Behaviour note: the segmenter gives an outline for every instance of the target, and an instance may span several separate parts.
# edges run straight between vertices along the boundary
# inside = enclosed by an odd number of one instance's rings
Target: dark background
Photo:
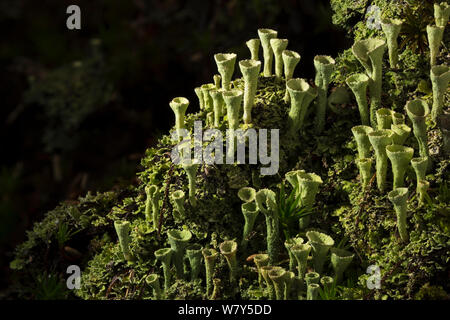
[[[174,119],[168,103],[175,96],[186,96],[191,102],[188,112],[198,111],[198,103],[193,88],[212,81],[212,77],[217,71],[213,56],[217,52],[236,52],[239,60],[250,58],[244,41],[257,37],[257,29],[262,27],[277,29],[279,38],[289,38],[289,49],[299,52],[302,58],[294,76],[308,78],[314,77],[313,58],[316,54],[334,55],[351,45],[344,32],[335,28],[331,22],[331,10],[328,0],[230,0],[192,0],[188,1],[174,0],[147,1],[143,0],[30,1],[16,0],[0,0],[0,28],[2,35],[0,46],[1,147],[0,176],[0,281],[0,288],[8,284],[8,266],[14,246],[25,239],[25,231],[61,201],[72,201],[89,191],[106,191],[133,182],[143,152],[174,124]],[[66,7],[74,3],[81,7],[81,30],[67,30],[66,25]],[[79,77],[73,67],[73,61],[81,61],[85,71]],[[55,159],[59,159],[60,180],[53,173]],[[94,52],[91,43],[94,38],[101,40],[101,44]],[[240,75],[237,67],[235,77]]]

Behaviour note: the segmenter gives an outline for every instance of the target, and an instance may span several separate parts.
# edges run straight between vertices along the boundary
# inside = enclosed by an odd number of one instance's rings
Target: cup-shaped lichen
[[[128,221],[114,221],[114,225],[118,238],[121,249],[124,256],[125,260],[129,261],[133,261],[134,260],[132,255],[130,251],[130,244],[131,240],[130,233],[130,222]]]
[[[276,294],[275,293],[275,288],[273,282],[270,278],[269,276],[269,272],[273,270],[282,269],[281,267],[271,266],[267,265],[269,266],[263,266],[260,268],[261,272],[262,275],[265,281],[266,285],[269,295],[269,299],[271,300],[275,299]]]
[[[375,112],[380,107],[381,103],[382,75],[382,66],[383,56],[386,49],[386,42],[381,39],[371,38],[369,39],[357,41],[352,47],[352,51],[355,56],[365,68],[366,72],[370,79],[369,81],[370,101],[370,122],[372,127],[376,129],[376,119]]]
[[[315,200],[316,194],[318,193],[319,187],[323,182],[320,176],[314,173],[299,172],[298,174],[300,193],[300,201],[301,205],[305,207],[309,211],[311,211]],[[310,215],[299,219],[299,228],[304,229],[308,227],[310,220]]]
[[[235,89],[234,90],[224,91],[222,94],[226,106],[227,112],[227,118],[229,129],[236,130],[239,126],[239,117],[243,95],[243,91]]]
[[[290,250],[294,256],[297,262],[298,277],[302,280],[306,272],[307,265],[307,261],[309,254],[311,250],[311,246],[308,244],[296,244],[290,248]]]
[[[159,216],[159,208],[160,192],[159,188],[155,185],[145,186],[146,197],[145,214],[147,222],[152,221],[153,221],[153,227],[155,230],[158,228]]]
[[[189,184],[189,201],[194,208],[196,205],[196,195],[195,197],[196,189],[196,174],[198,170],[199,164],[192,162],[184,162],[183,161],[182,166],[185,171],[188,178]]]
[[[215,267],[215,265],[218,255],[217,251],[214,249],[203,249],[202,252],[204,259],[205,263],[206,275],[206,296],[209,298],[212,292],[213,288],[213,278]]]
[[[163,268],[164,280],[164,286],[165,292],[167,292],[170,286],[171,275],[170,274],[170,266],[173,253],[172,249],[170,248],[164,248],[157,250],[154,252],[155,256],[161,263]]]
[[[228,240],[221,243],[219,246],[220,251],[222,255],[224,255],[230,270],[230,281],[231,283],[235,282],[237,275],[238,268],[236,255],[237,249],[237,244],[236,242],[232,240]]]
[[[268,266],[269,261],[269,257],[268,254],[256,254],[255,256],[254,254],[253,260],[257,268],[258,272],[258,282],[261,289],[262,289],[262,281],[263,277],[262,275],[261,268],[265,266]]]
[[[450,68],[445,65],[441,65],[437,66],[433,66],[430,72],[430,76],[432,84],[433,96],[433,103],[431,112],[432,118],[437,124],[439,118],[443,112],[444,102],[444,95],[447,90],[450,79]]]
[[[417,185],[416,192],[417,193],[419,193],[418,184],[419,181],[421,181],[425,180],[426,173],[428,165],[428,158],[426,157],[419,157],[411,159],[411,164],[416,174]]]
[[[285,284],[285,278],[286,270],[282,268],[275,268],[277,269],[273,269],[268,272],[268,275],[270,279],[273,283],[275,289],[276,299],[277,300],[281,300],[284,298]]]
[[[432,66],[436,65],[436,61],[439,54],[439,51],[441,43],[442,42],[444,33],[445,27],[437,26],[427,25],[426,29],[430,51],[430,65]]]
[[[291,291],[292,291],[296,281],[295,274],[294,272],[288,271],[284,274],[284,300],[289,300],[290,294],[291,296]]]
[[[334,244],[334,240],[329,236],[323,233],[315,231],[307,231],[306,235],[312,248],[313,263],[314,269],[317,273],[321,273],[329,250]]]
[[[292,170],[294,171],[290,171],[285,174],[286,181],[288,181],[291,186],[293,190],[297,190],[296,196],[299,196],[300,194],[299,180],[298,177],[299,173],[303,173],[306,171],[302,170]]]
[[[393,125],[396,125],[405,124],[405,115],[401,113],[397,112],[392,112],[392,119]]]
[[[387,164],[388,166],[387,160],[386,147],[391,144],[392,144],[393,140],[392,141],[393,132],[390,130],[384,129],[386,130],[379,130],[368,133],[369,141],[370,141],[375,151],[376,165],[376,170],[377,186],[380,192],[384,192],[386,184]]]
[[[185,127],[184,120],[186,111],[188,107],[189,103],[189,100],[183,97],[177,97],[172,100],[169,104],[170,107],[173,111],[175,115],[175,127],[177,130],[186,128]]]
[[[289,270],[294,272],[297,265],[297,261],[294,254],[292,253],[291,248],[296,245],[299,244],[303,244],[304,241],[303,238],[299,237],[295,237],[289,239],[284,242],[284,245],[289,255]]]
[[[390,160],[392,165],[393,177],[393,189],[403,187],[404,183],[404,176],[407,169],[412,158],[414,153],[414,149],[409,147],[398,145],[393,144],[386,147],[386,151],[387,155]]]
[[[367,87],[369,83],[369,78],[366,74],[360,73],[359,74],[355,74],[347,78],[346,82],[354,94],[356,99],[361,119],[361,123],[366,126],[370,126],[370,121],[369,114],[367,98]]]
[[[426,125],[425,120],[429,113],[429,109],[428,105],[425,101],[420,99],[416,99],[407,102],[406,107],[407,114],[413,124],[413,132],[418,142],[419,146],[419,153],[421,157],[427,157],[428,159],[429,153],[427,143],[427,129]]]
[[[239,62],[240,69],[243,75],[244,83],[244,104],[243,106],[244,110],[243,119],[245,124],[251,123],[251,113],[254,103],[258,81],[258,78],[261,66],[261,62],[254,60],[243,60]]]
[[[258,35],[261,41],[262,49],[263,49],[264,67],[263,71],[264,77],[270,77],[272,74],[273,55],[273,51],[272,48],[270,44],[270,40],[277,37],[277,31],[270,29],[258,29]]]
[[[201,269],[202,255],[202,247],[198,244],[193,244],[186,247],[186,255],[188,258],[190,266],[191,272],[191,281],[193,281],[197,279]]]
[[[257,207],[255,202],[247,202],[241,205],[241,207],[245,222],[243,232],[243,236],[241,244],[243,251],[246,250],[247,246],[249,240],[248,239],[253,229],[255,221],[259,213],[259,211]]]
[[[213,81],[215,86],[216,91],[217,90],[221,89],[221,82],[222,78],[221,75],[217,74],[216,73],[213,77]]]
[[[256,194],[256,190],[254,188],[250,187],[242,187],[244,188],[240,188],[238,192],[238,196],[243,202],[247,203],[255,201]]]
[[[251,55],[251,60],[259,60],[259,54],[260,40],[258,39],[251,39],[247,41],[246,44],[250,51]]]
[[[355,161],[357,161],[357,165],[359,169],[360,174],[360,178],[363,186],[364,187],[368,185],[372,177],[372,169],[371,171],[372,165],[372,159],[370,158],[360,158]]]
[[[267,237],[267,249],[269,256],[271,265],[272,264],[277,261],[279,248],[279,219],[276,200],[276,196],[274,192],[268,189],[262,189],[257,192],[255,197],[258,209],[264,214],[266,223]]]
[[[389,129],[391,128],[392,120],[392,111],[389,109],[385,108],[381,108],[376,111],[377,127],[378,130]]]
[[[391,129],[393,133],[393,143],[399,145],[403,145],[406,140],[409,136],[411,131],[411,128],[405,124],[391,124]]]
[[[170,197],[171,201],[174,208],[173,213],[174,218],[177,220],[181,220],[184,216],[185,212],[184,204],[185,198],[185,194],[182,190],[178,190],[174,192],[170,195]]]
[[[203,110],[204,108],[204,100],[203,93],[200,87],[196,87],[194,90],[199,100],[199,106],[200,110]]]
[[[331,248],[331,263],[335,273],[335,277],[336,283],[340,283],[343,278],[344,271],[347,269],[351,262],[354,256],[355,255],[345,250],[336,248]]]
[[[320,278],[320,274],[317,272],[309,272],[305,274],[305,281],[307,285],[314,284],[319,284]]]
[[[384,18],[381,22],[382,29],[386,37],[388,49],[390,66],[391,68],[395,68],[398,62],[398,46],[397,39],[402,27],[402,20],[396,19]]]
[[[188,243],[192,237],[192,233],[188,230],[177,230],[173,229],[167,231],[168,241],[172,249],[173,253],[173,259],[177,274],[177,278],[182,279],[184,278],[184,266],[183,261],[186,247]]]
[[[324,288],[325,289],[330,290],[335,282],[334,278],[333,278],[329,276],[324,276],[320,278],[320,283]]]
[[[389,200],[393,203],[397,218],[397,227],[402,241],[408,241],[408,236],[406,220],[407,214],[407,208],[408,188],[397,188],[388,193]]]
[[[325,125],[325,121],[327,101],[327,95],[328,87],[331,81],[331,76],[334,70],[335,66],[335,61],[332,57],[328,56],[319,55],[314,57],[314,65],[316,70],[315,83],[317,87],[318,93],[318,97],[316,114],[315,121],[315,129],[316,133],[321,133],[323,130]]]
[[[234,53],[219,53],[214,55],[214,58],[217,65],[218,71],[220,73],[222,80],[222,90],[229,90],[230,88],[230,84],[232,76],[234,72],[235,64],[237,55]]]
[[[312,92],[310,86],[305,79],[296,78],[288,81],[286,85],[290,96],[291,104],[288,116],[289,118],[289,129],[291,134],[296,134],[303,126],[304,119],[309,105],[312,100],[311,98],[307,98],[312,96]]]
[[[162,296],[162,292],[159,281],[159,276],[156,274],[149,274],[145,279],[146,283],[151,286],[154,292],[155,301],[156,300],[161,300],[163,295]]]
[[[213,102],[212,98],[209,93],[210,89],[211,90],[217,89],[215,85],[212,83],[207,83],[209,84],[205,84],[200,87],[203,97],[204,101],[203,105],[204,109],[208,112],[212,112],[213,110]]]
[[[292,79],[295,69],[297,65],[300,61],[301,57],[297,52],[289,50],[285,50],[282,52],[282,56],[284,67],[284,71],[286,84],[290,79]],[[285,102],[289,102],[290,100],[289,92],[288,91],[286,87],[286,90],[284,98]]]
[[[274,54],[275,58],[275,73],[276,77],[281,78],[283,75],[283,64],[282,53],[286,48],[288,44],[288,39],[284,39],[272,38],[274,39],[270,39],[270,45]]]
[[[372,132],[373,132],[373,128],[365,125],[360,125],[358,126],[354,126],[351,130],[355,138],[356,144],[357,144],[358,154],[358,158],[360,159],[365,158],[369,158],[370,157],[371,149],[371,144],[369,140],[368,134]]]
[[[213,101],[214,122],[214,127],[219,127],[222,114],[222,112],[224,101],[222,95],[222,90],[218,89],[213,89],[209,91],[209,93]]]
[[[443,2],[439,3],[435,3],[434,6],[434,10],[435,24],[438,26],[444,27],[446,26],[449,19],[450,13],[450,5],[446,2]]]
[[[418,198],[419,205],[422,205],[425,201],[425,200],[430,183],[428,181],[424,180],[419,180],[417,183],[417,191],[419,199]]]

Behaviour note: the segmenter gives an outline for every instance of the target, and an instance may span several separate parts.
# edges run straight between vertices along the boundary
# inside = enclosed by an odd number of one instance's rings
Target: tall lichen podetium
[[[291,250],[292,247],[298,244],[303,244],[304,240],[303,238],[299,237],[296,237],[288,239],[284,242],[284,245],[289,255],[289,271],[295,271],[295,269],[297,265],[297,261],[294,255]]]
[[[202,110],[204,109],[204,100],[203,93],[200,87],[196,87],[194,90],[194,91],[196,94],[198,98],[199,102],[199,109]]]
[[[214,122],[214,127],[217,128],[219,127],[221,118],[222,117],[222,113],[224,102],[221,89],[213,89],[209,91],[209,93],[213,101]]]
[[[322,132],[324,128],[325,124],[326,111],[327,101],[327,97],[328,87],[331,81],[331,76],[334,70],[335,66],[335,61],[332,57],[328,56],[319,55],[314,57],[314,65],[316,70],[315,83],[317,87],[318,91],[318,97],[316,114],[315,121],[315,131],[317,135]]]
[[[236,242],[232,240],[222,242],[219,246],[219,249],[222,255],[224,255],[228,265],[230,272],[230,283],[234,283],[237,279],[238,267],[236,255],[237,251],[237,244]]]
[[[387,162],[386,146],[392,144],[393,140],[392,138],[393,134],[392,130],[385,129],[371,132],[368,135],[370,141],[375,151],[376,166],[376,170],[377,186],[380,192],[384,192],[386,186]]]
[[[251,60],[243,60],[239,62],[240,69],[243,75],[244,83],[244,104],[243,106],[244,110],[243,119],[245,124],[250,124],[252,119],[251,118],[251,113],[254,103],[258,82],[258,78],[260,71],[261,65],[261,61]]]
[[[159,188],[155,185],[145,186],[146,197],[145,214],[146,218],[146,222],[153,221],[153,227],[155,231],[158,228],[159,216],[159,211],[160,209],[159,202],[161,194]]]
[[[297,262],[298,278],[303,279],[305,275],[307,268],[307,262],[309,254],[311,250],[311,246],[308,244],[297,244],[293,246],[290,249],[295,258]]]
[[[370,126],[370,121],[369,114],[367,98],[366,94],[367,92],[367,87],[369,83],[369,77],[366,75],[361,73],[359,74],[355,74],[347,78],[346,81],[347,84],[355,95],[356,100],[361,119],[361,123],[366,126]]]
[[[381,108],[376,111],[377,128],[378,130],[389,129],[391,128],[392,120],[392,111],[389,109],[385,108]]]
[[[394,144],[386,146],[386,151],[387,155],[390,160],[392,165],[393,177],[393,188],[395,189],[401,187],[403,187],[404,183],[404,176],[407,169],[412,158],[414,153],[414,149],[409,147]]]
[[[213,288],[213,278],[216,260],[218,256],[217,250],[213,249],[203,249],[202,252],[204,259],[205,263],[206,275],[206,296],[208,299],[211,295]]]
[[[393,143],[399,145],[403,145],[406,140],[409,136],[411,132],[411,128],[405,124],[392,124],[391,127],[392,132],[394,133],[393,138]]]
[[[408,236],[406,220],[407,214],[407,208],[408,188],[397,188],[388,193],[389,200],[393,203],[397,218],[397,226],[400,236],[401,240],[404,242],[408,241]]]
[[[323,182],[320,176],[314,173],[299,172],[298,174],[300,193],[300,202],[301,206],[305,207],[307,211],[311,212],[315,201],[316,194],[318,193],[319,187]],[[310,219],[310,215],[308,215],[299,219],[299,226],[301,230],[306,229],[309,225]]]
[[[370,158],[371,152],[371,145],[368,136],[368,134],[374,131],[373,128],[365,125],[360,125],[358,126],[354,126],[351,130],[355,138],[356,144],[357,144],[358,156],[359,159],[366,158]]]
[[[372,38],[358,41],[352,46],[352,52],[364,67],[369,78],[370,104],[370,122],[372,127],[376,129],[376,119],[375,112],[381,105],[382,75],[382,66],[383,56],[386,49],[386,42],[381,39]]]
[[[131,240],[130,233],[130,222],[128,221],[114,221],[114,225],[118,238],[120,247],[124,257],[128,262],[132,262],[135,260],[134,259],[130,251],[130,244]]]
[[[226,106],[227,114],[228,127],[227,134],[233,132],[239,127],[239,119],[241,107],[243,96],[243,91],[236,89],[227,91],[223,91],[222,95]],[[233,136],[229,138],[230,144],[231,142],[233,146],[227,147],[227,159],[234,159],[234,155],[236,147],[236,138]]]
[[[289,120],[289,133],[294,136],[303,126],[304,119],[309,105],[314,97],[310,86],[305,79],[290,79],[286,84],[289,94],[291,102],[290,108],[288,116]]]
[[[199,164],[194,162],[194,161],[189,162],[185,161],[187,162],[182,162],[182,166],[185,171],[188,178],[189,184],[189,200],[190,204],[194,207],[196,206],[196,195],[195,197],[196,189],[196,176],[199,166]]]
[[[267,249],[269,256],[270,264],[277,262],[279,250],[279,243],[280,239],[279,234],[279,216],[277,208],[276,200],[276,196],[274,192],[268,189],[260,189],[256,194],[256,201],[258,209],[264,214],[266,222],[267,238]]]
[[[219,53],[214,55],[214,58],[217,65],[218,71],[220,73],[222,80],[222,90],[229,90],[230,88],[230,84],[232,76],[234,72],[235,64],[237,55],[234,53]]]
[[[273,55],[273,51],[272,48],[270,44],[270,40],[277,37],[277,31],[270,29],[258,29],[258,35],[261,41],[261,43],[263,50],[264,66],[263,73],[264,77],[270,77],[272,74]]]
[[[186,255],[188,258],[191,270],[191,281],[194,281],[198,279],[198,276],[200,272],[202,259],[202,247],[198,244],[193,244],[186,247]]]
[[[397,39],[402,27],[402,20],[397,19],[384,18],[381,22],[382,29],[386,37],[387,41],[388,50],[390,66],[392,68],[396,68],[398,61],[398,46]]]
[[[183,261],[186,247],[188,243],[192,237],[192,233],[188,230],[176,230],[172,229],[167,231],[168,241],[171,247],[173,254],[174,263],[176,270],[177,274],[177,278],[184,279],[184,266]]]
[[[259,54],[260,40],[258,39],[251,39],[247,41],[246,44],[250,51],[251,55],[251,60],[259,60]]]
[[[212,112],[213,110],[213,102],[212,98],[209,93],[210,89],[211,90],[217,89],[215,85],[216,84],[210,83],[206,84],[203,84],[200,88],[203,96],[204,102],[203,101],[204,110],[207,112]]]
[[[443,112],[444,102],[444,95],[447,90],[450,79],[450,68],[445,65],[440,65],[438,66],[433,66],[430,72],[430,76],[432,84],[433,98],[433,103],[431,113],[432,118],[436,124],[438,123],[438,119]]]
[[[420,182],[425,182],[426,180],[426,173],[428,165],[428,158],[424,157],[419,157],[411,159],[411,164],[415,172],[416,176],[416,193],[420,195],[421,195],[421,189],[420,187],[422,187],[426,186],[426,183],[423,183],[419,186]],[[421,197],[422,199],[423,201],[423,197]]]
[[[157,260],[161,262],[163,268],[164,280],[164,287],[166,294],[170,286],[171,275],[170,274],[170,266],[173,252],[171,248],[163,248],[155,251],[154,253]]]
[[[184,216],[185,212],[184,204],[185,198],[185,194],[182,190],[178,190],[174,192],[170,195],[170,197],[171,201],[174,208],[173,213],[174,219],[181,221]]]
[[[273,282],[270,278],[268,274],[269,274],[269,272],[275,269],[282,269],[282,268],[278,266],[274,266],[268,265],[269,266],[265,266],[261,267],[261,273],[265,281],[268,293],[269,293],[269,300],[271,300],[275,299],[275,288]]]
[[[420,99],[408,101],[405,107],[407,112],[407,114],[413,124],[413,132],[418,142],[419,146],[419,152],[420,156],[429,159],[429,154],[427,142],[427,129],[425,121],[427,116],[429,115],[429,109],[428,105],[425,101]],[[429,160],[428,163],[429,166]]]
[[[284,298],[285,284],[285,278],[286,270],[282,268],[275,268],[277,269],[273,269],[268,272],[268,275],[274,286],[275,290],[276,300],[281,300]]]
[[[286,89],[285,93],[284,100],[287,104],[290,100],[290,96],[289,93],[287,89],[287,83],[291,78],[292,80],[295,69],[297,65],[300,61],[301,57],[297,52],[289,50],[284,50],[282,53],[282,57],[283,61],[285,78],[286,84]]]
[[[328,251],[334,244],[334,240],[329,236],[323,233],[315,231],[307,231],[306,235],[309,241],[308,242],[312,248],[313,264],[315,272],[322,273],[323,267],[326,260]]]
[[[371,171],[372,166],[372,162],[373,162],[371,158],[359,158],[355,161],[359,169],[360,175],[360,179],[363,187],[366,187],[369,183],[371,179],[372,175],[372,169]]]
[[[352,260],[354,256],[354,254],[352,254],[346,250],[336,248],[332,248],[330,249],[331,253],[331,263],[335,273],[335,281],[336,283],[340,283],[342,281],[344,272],[348,267]]]
[[[450,13],[450,5],[446,2],[442,2],[440,3],[435,3],[434,6],[434,11],[435,23],[438,27],[439,26],[445,27],[447,24],[449,19]]]
[[[254,225],[257,217],[259,213],[259,210],[255,202],[248,202],[241,205],[241,209],[244,217],[245,222],[244,226],[242,239],[241,244],[242,250],[245,251],[247,247],[250,235],[253,230]]]
[[[441,26],[439,26],[427,25],[426,29],[430,51],[430,66],[435,66],[440,47],[443,38],[445,27]]]
[[[255,256],[254,254],[253,260],[257,268],[258,272],[258,281],[260,289],[262,289],[262,279],[263,279],[262,275],[261,268],[268,265],[269,262],[269,258],[268,254],[256,254]]]
[[[272,38],[274,39],[270,39],[270,45],[274,54],[275,58],[275,74],[278,79],[281,79],[283,75],[283,64],[282,53],[287,47],[288,43],[288,39],[284,39]]]
[[[180,130],[185,128],[184,117],[185,119],[185,114],[189,104],[189,100],[183,97],[177,97],[172,100],[169,104],[170,107],[173,111],[175,115],[175,127],[178,134],[179,130]]]
[[[418,196],[418,202],[420,207],[425,201],[425,198],[427,194],[427,190],[429,189],[430,184],[428,181],[424,180],[420,180],[417,184]]]

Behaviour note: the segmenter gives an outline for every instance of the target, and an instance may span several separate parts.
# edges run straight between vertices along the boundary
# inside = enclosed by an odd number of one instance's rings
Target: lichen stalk
[[[230,283],[234,283],[236,281],[237,277],[238,267],[236,255],[237,251],[237,243],[232,240],[228,240],[230,241],[225,241],[220,244],[219,247],[221,253],[225,258],[227,262],[230,272]]]
[[[291,135],[295,135],[303,126],[304,120],[307,110],[308,106],[312,99],[307,98],[312,95],[310,86],[305,79],[292,79],[287,82],[286,86],[289,93],[291,103],[289,113],[288,115],[289,119],[289,131]]]
[[[347,78],[346,81],[347,84],[350,88],[355,96],[359,111],[362,125],[368,126],[370,125],[370,121],[368,105],[367,96],[367,87],[369,83],[369,77],[366,75],[361,73],[359,74],[355,74]]]
[[[392,165],[393,177],[393,187],[394,189],[398,188],[403,187],[404,183],[404,176],[407,169],[412,158],[413,158],[414,150],[413,148],[393,144],[386,147],[386,151],[387,155],[390,160]]]
[[[120,247],[122,252],[125,259],[126,260],[130,262],[134,260],[129,248],[131,240],[130,233],[130,222],[128,221],[114,221],[114,225],[118,238]]]
[[[253,60],[259,60],[259,54],[260,40],[258,39],[251,39],[247,41],[246,44],[250,51],[251,55],[250,59]]]
[[[306,235],[312,248],[313,264],[315,272],[320,273],[322,272],[325,261],[329,250],[334,244],[334,240],[329,236],[323,233],[315,231],[307,231]]]
[[[172,258],[173,252],[171,248],[164,248],[157,250],[154,252],[155,256],[161,263],[163,268],[164,282],[164,288],[165,292],[167,292],[170,286],[171,275],[170,272],[170,266]]]
[[[411,128],[405,124],[391,124],[391,129],[394,134],[393,135],[393,143],[399,145],[403,145],[406,140],[409,136],[411,131]]]
[[[163,296],[159,281],[159,276],[156,274],[149,274],[151,275],[147,276],[145,280],[147,284],[151,286],[154,292],[155,301],[156,300],[161,300]]]
[[[297,65],[300,61],[301,57],[297,52],[289,50],[285,50],[282,52],[282,56],[283,62],[286,85],[289,80],[293,78],[293,76],[295,69]],[[284,99],[287,104],[290,100],[290,96],[286,86],[286,89]]]
[[[335,281],[336,283],[340,283],[343,279],[343,275],[345,270],[347,269],[354,257],[354,254],[351,253],[345,250],[336,248],[332,248],[330,249],[331,253],[331,262],[333,269],[335,273]]]
[[[426,29],[427,33],[428,40],[430,52],[430,66],[435,66],[439,52],[440,46],[443,39],[443,38],[445,27],[427,25]]]
[[[370,158],[360,158],[356,160],[358,168],[359,168],[361,182],[363,187],[366,187],[369,183],[371,179],[372,175],[372,169],[371,171],[372,165],[372,159]]]
[[[199,106],[200,110],[203,110],[204,108],[204,100],[203,93],[200,87],[196,87],[194,90],[194,91],[198,98],[199,102]]]
[[[314,173],[309,173],[299,172],[298,174],[300,193],[300,204],[305,207],[309,211],[311,211],[315,201],[315,198],[318,192],[320,186],[323,182],[320,176]],[[299,219],[299,225],[300,229],[306,229],[309,225],[310,219],[310,215]]]
[[[270,77],[272,74],[273,55],[273,51],[272,48],[270,44],[270,40],[277,37],[277,31],[270,29],[258,29],[258,35],[261,41],[261,43],[263,50],[264,66],[263,73],[264,77]]]
[[[396,68],[398,61],[398,46],[397,39],[402,27],[402,21],[398,19],[393,19],[385,18],[381,22],[382,29],[386,37],[387,41],[388,50],[390,66],[392,68]]]
[[[407,208],[408,188],[397,188],[388,193],[389,200],[393,203],[397,218],[397,226],[400,236],[401,240],[404,242],[408,241],[409,236],[408,236],[406,220],[407,214]]]
[[[374,131],[368,134],[369,139],[375,151],[376,167],[376,171],[377,185],[379,192],[384,192],[386,186],[387,162],[386,146],[392,144],[393,140],[392,141],[393,132],[390,130],[384,129],[386,130],[380,130]]]
[[[378,130],[389,129],[391,128],[392,120],[392,111],[389,109],[385,108],[381,108],[376,111],[377,127]]]
[[[184,279],[184,266],[183,261],[186,247],[188,243],[192,237],[192,233],[188,230],[176,230],[172,229],[167,232],[168,237],[168,241],[170,245],[173,252],[173,259],[177,274],[177,278]]]
[[[433,97],[433,101],[431,113],[432,119],[438,124],[438,118],[442,115],[444,106],[444,96],[448,88],[448,84],[450,80],[450,68],[445,65],[441,65],[437,66],[433,66],[430,72],[430,76],[432,84]]]
[[[209,91],[209,93],[213,101],[214,122],[214,127],[217,128],[219,127],[222,115],[222,111],[224,102],[222,95],[222,91],[220,90],[214,89]]]
[[[216,260],[218,256],[217,250],[213,249],[203,249],[202,252],[204,259],[205,263],[206,275],[206,295],[208,299],[211,295],[213,288],[213,278],[215,267]]]
[[[269,257],[268,254],[256,254],[253,259],[258,271],[258,282],[261,290],[262,288],[262,282],[263,278],[261,268],[265,266],[268,266],[269,261]]]
[[[355,138],[356,144],[357,144],[358,156],[359,159],[368,158],[370,157],[371,151],[371,144],[369,140],[368,134],[374,131],[373,128],[365,125],[361,125],[359,126],[354,126],[351,130]]]
[[[319,285],[314,283],[307,286],[307,300],[315,300],[318,298],[320,286]]]
[[[283,300],[284,296],[285,286],[285,278],[286,270],[282,268],[276,268],[278,269],[273,269],[268,272],[268,277],[269,275],[270,280],[272,280],[275,290],[276,300]]]
[[[418,200],[419,206],[423,205],[425,202],[425,200],[430,184],[428,181],[424,180],[419,180],[417,183],[417,188]]]
[[[188,258],[190,266],[191,274],[191,281],[193,281],[197,280],[201,269],[202,255],[202,249],[200,245],[198,244],[193,244],[186,247],[186,255]]]
[[[236,130],[239,126],[239,117],[243,96],[243,91],[235,89],[231,90],[222,92],[223,99],[225,103],[227,112],[227,118],[229,130],[230,129]]]
[[[419,153],[421,157],[429,158],[429,154],[427,142],[427,129],[426,125],[425,120],[429,113],[429,109],[428,105],[425,101],[420,99],[416,99],[407,102],[406,107],[407,114],[409,118],[413,124],[413,132],[418,142],[419,146]]]
[[[317,87],[318,92],[317,101],[317,107],[315,121],[315,131],[317,134],[322,132],[324,128],[325,124],[326,111],[327,101],[327,97],[328,87],[331,81],[331,76],[334,70],[335,66],[335,61],[332,57],[328,56],[323,56],[319,55],[314,57],[314,65],[316,70],[315,83]]]
[[[444,27],[447,25],[449,19],[450,13],[450,5],[446,2],[443,2],[439,3],[435,3],[434,6],[434,11],[435,23],[437,26]]]
[[[187,109],[189,104],[189,100],[183,97],[177,97],[172,100],[169,104],[170,107],[173,111],[175,115],[175,127],[177,130],[184,129],[185,127],[184,119],[185,117],[185,113]]]
[[[145,186],[146,197],[145,214],[146,220],[147,222],[152,221],[153,223],[153,228],[156,230],[158,227],[159,217],[159,213],[160,207],[159,202],[161,194],[159,188],[155,185]]]
[[[190,204],[194,207],[196,206],[196,195],[195,197],[196,191],[196,174],[198,170],[199,164],[191,162],[192,163],[182,163],[182,166],[185,171],[188,178],[189,184],[189,200]]]
[[[282,39],[274,38],[269,40],[269,42],[275,57],[275,74],[277,78],[281,79],[283,75],[283,64],[282,53],[286,48],[288,44],[288,39]]]
[[[419,184],[418,186],[419,181],[421,181],[425,180],[427,168],[428,166],[428,158],[424,157],[419,157],[411,159],[411,164],[414,170],[415,171],[417,184],[416,189],[416,193],[419,193]]]
[[[174,192],[170,195],[170,197],[171,201],[174,208],[173,213],[174,219],[180,221],[184,217],[185,213],[184,203],[185,199],[185,194],[182,190],[178,190]]]
[[[253,230],[254,225],[257,217],[259,213],[259,211],[256,205],[257,204],[253,202],[249,202],[241,205],[241,207],[245,222],[244,224],[243,233],[241,244],[242,250],[245,251],[247,247],[250,235]]]
[[[214,58],[217,65],[218,71],[220,73],[222,80],[222,90],[229,90],[230,88],[230,84],[232,76],[233,76],[235,65],[237,55],[234,53],[219,53],[214,55]]]
[[[292,253],[291,248],[296,245],[299,244],[303,244],[304,241],[303,238],[299,237],[294,237],[296,238],[291,238],[285,241],[284,244],[285,247],[288,252],[289,256],[289,271],[295,271],[297,265],[297,261],[294,254]]]
[[[258,78],[261,66],[261,62],[254,60],[243,60],[239,62],[240,69],[243,75],[244,83],[244,104],[243,106],[244,110],[243,119],[245,124],[251,124],[251,113],[254,103],[258,81]]]
[[[303,279],[305,275],[307,267],[307,260],[311,250],[311,246],[308,244],[297,244],[293,246],[290,249],[296,260],[297,264],[298,278]]]

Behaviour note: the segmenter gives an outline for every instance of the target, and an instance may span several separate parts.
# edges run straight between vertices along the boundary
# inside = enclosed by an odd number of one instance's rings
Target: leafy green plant
[[[58,247],[61,249],[64,245],[66,243],[76,234],[82,230],[80,229],[73,231],[72,231],[67,223],[60,223],[59,226],[58,230],[55,236],[58,243]]]
[[[40,274],[36,277],[36,286],[32,292],[36,300],[51,300],[62,299],[67,298],[67,292],[65,284],[61,282],[57,275],[53,274],[48,274],[44,273]]]

